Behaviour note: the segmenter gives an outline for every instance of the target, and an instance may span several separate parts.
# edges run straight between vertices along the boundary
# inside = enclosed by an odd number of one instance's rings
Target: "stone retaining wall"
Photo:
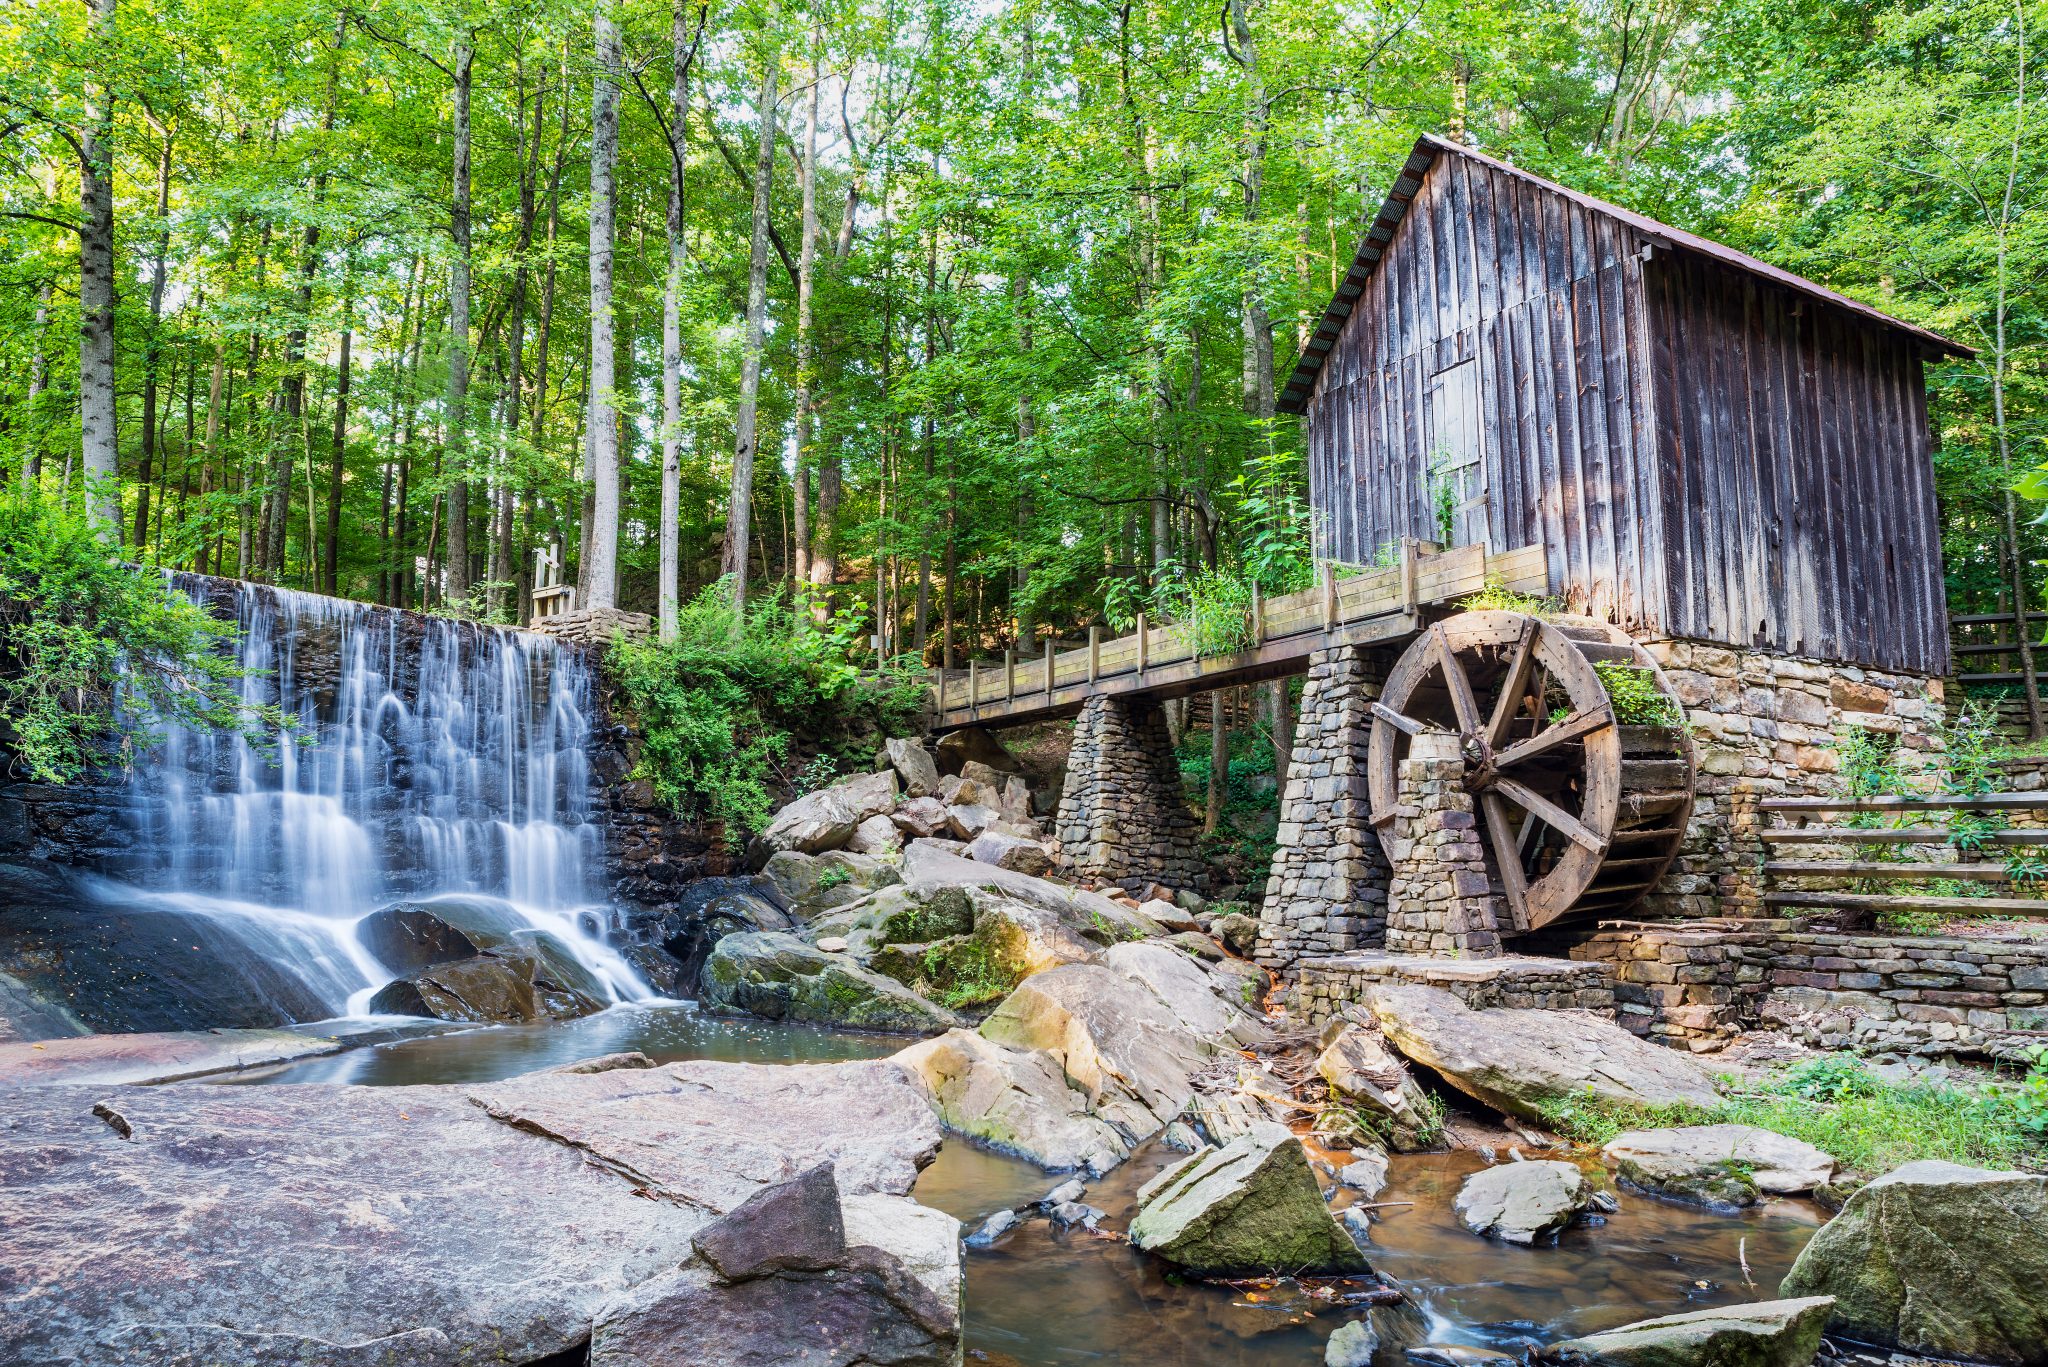
[[[2048,1032],[2048,943],[1981,938],[1860,935],[1807,929],[1804,921],[1730,920],[1701,923],[1608,922],[1567,949],[1573,960],[1611,965],[1620,1022],[1635,1033],[1698,1051],[1716,1048],[1742,1030],[1763,1023],[1790,1025],[1828,1047],[1860,1047],[1876,1050],[2005,1052],[2015,1032]]]
[[[1474,1009],[1507,1008],[1592,1011],[1613,1020],[1617,996],[1611,966],[1605,963],[1547,958],[1506,957],[1476,960],[1403,956],[1363,952],[1300,959],[1291,995],[1292,1010],[1311,1026],[1319,1026],[1349,1003],[1362,1002],[1369,985],[1388,982],[1435,987],[1452,993]]]

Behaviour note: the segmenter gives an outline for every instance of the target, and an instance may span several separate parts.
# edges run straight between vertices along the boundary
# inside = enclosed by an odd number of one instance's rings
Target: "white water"
[[[375,991],[394,976],[357,941],[361,918],[394,901],[453,895],[494,900],[494,919],[551,936],[568,949],[615,1003],[654,995],[603,935],[604,911],[594,894],[603,830],[590,820],[589,738],[593,680],[582,656],[541,635],[431,618],[409,618],[379,607],[249,584],[236,594],[246,700],[276,705],[298,724],[265,746],[229,732],[175,729],[137,772],[145,863],[128,895],[191,919],[292,976],[331,1014],[362,1014]]]

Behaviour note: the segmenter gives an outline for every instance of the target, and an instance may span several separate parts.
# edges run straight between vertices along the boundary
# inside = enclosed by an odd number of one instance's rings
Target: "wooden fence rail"
[[[2018,669],[2020,619],[2017,613],[2009,612],[1950,615],[1951,652],[1956,658],[1957,679],[1964,684],[2004,685],[2023,683],[2023,676]],[[1965,657],[2000,657],[1996,663],[2010,667],[1965,669]],[[2048,646],[2035,636],[2038,672],[2048,676]],[[2048,628],[2048,613],[2029,612],[2026,618],[2027,625]]]
[[[1995,861],[1899,862],[1868,858],[1822,859],[1780,857],[1779,850],[1786,845],[1816,844],[1879,847],[1887,845],[1948,846],[1953,838],[1946,827],[1927,825],[1886,828],[1807,824],[1809,818],[1833,814],[1913,814],[1931,812],[2048,813],[2048,793],[2001,793],[1970,797],[1779,798],[1760,801],[1761,813],[1789,818],[1795,825],[1764,828],[1760,835],[1771,852],[1761,868],[1766,881],[1765,904],[1772,907],[1824,909],[1869,913],[1928,911],[1959,915],[1988,915],[2048,918],[2048,899],[1939,895],[1917,891],[1879,893],[1783,886],[1783,881],[1971,882],[2009,886],[2017,882],[2003,852],[2048,845],[2048,829],[2000,830],[1988,833],[1983,842],[1998,853]]]

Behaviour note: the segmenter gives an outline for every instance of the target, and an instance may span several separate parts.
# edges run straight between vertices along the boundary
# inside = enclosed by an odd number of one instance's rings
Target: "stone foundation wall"
[[[1311,1026],[1320,1026],[1348,1004],[1362,1002],[1368,987],[1381,982],[1435,987],[1452,993],[1474,1009],[1508,1008],[1592,1011],[1612,1020],[1617,1002],[1612,966],[1601,962],[1513,957],[1473,960],[1404,957],[1368,952],[1299,960],[1291,995],[1292,1011]]]
[[[592,607],[535,619],[527,629],[588,648],[606,646],[619,634],[636,641],[653,635],[654,619],[648,614],[630,612],[615,608]]]
[[[1937,729],[1944,695],[1941,680],[1667,638],[1643,643],[1662,665],[1685,707],[1696,748],[1696,796],[1686,843],[1661,885],[1639,909],[1642,914],[1671,916],[1748,915],[1760,910],[1762,889],[1756,871],[1763,857],[1756,801],[1765,797],[1831,795],[1838,792],[1836,739],[1851,726],[1897,735],[1901,769],[1910,774],[1941,766]]]
[[[1277,848],[1262,905],[1260,930],[1253,958],[1265,966],[1281,968],[1305,954],[1328,954],[1380,943],[1385,931],[1390,870],[1379,840],[1370,825],[1366,770],[1372,703],[1379,696],[1389,659],[1368,647],[1346,646],[1313,654],[1305,683],[1276,835]]]
[[[1456,738],[1444,732],[1415,736],[1408,756],[1399,765],[1399,796],[1388,850],[1392,871],[1384,947],[1392,954],[1426,954],[1453,958],[1488,957],[1500,954],[1501,942],[1497,930],[1503,909],[1491,888],[1471,794],[1463,787],[1466,767],[1458,753]]]
[[[1162,708],[1149,698],[1096,696],[1089,699],[1075,723],[1065,779],[1054,824],[1060,866],[1067,874],[1115,881],[1136,878],[1178,889],[1193,889],[1203,870],[1195,848],[1200,828],[1186,800]]]
[[[1573,959],[1612,966],[1620,1022],[1638,1034],[1696,1050],[1715,1048],[1743,1029],[1770,1022],[1800,1026],[1811,1017],[1813,1041],[1831,1047],[2001,1053],[2048,1030],[2048,943],[1953,937],[1901,937],[1808,930],[1798,921],[1730,920],[1706,923],[1608,923],[1567,949]]]

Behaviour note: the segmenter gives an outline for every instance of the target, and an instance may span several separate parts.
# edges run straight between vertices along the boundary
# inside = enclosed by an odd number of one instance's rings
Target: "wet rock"
[[[1024,770],[1020,763],[990,732],[978,727],[968,727],[948,733],[937,741],[934,748],[934,756],[940,772],[947,775],[959,775],[969,761],[978,762],[1004,774],[1021,774]]]
[[[704,961],[716,943],[727,935],[758,930],[787,930],[795,926],[780,892],[762,876],[750,875],[737,877],[714,877],[690,884],[680,890],[673,905],[657,919],[637,923],[628,929],[646,947],[665,953],[679,964],[675,987],[662,989],[667,996],[694,996]]]
[[[1086,1184],[1081,1178],[1074,1178],[1060,1184],[1037,1202],[1039,1206],[1048,1208],[1081,1200],[1086,1193]]]
[[[1053,1206],[1048,1213],[1052,1226],[1057,1230],[1079,1225],[1092,1231],[1107,1212],[1081,1202],[1069,1201]]]
[[[602,1011],[605,1001],[558,982],[538,959],[530,955],[493,952],[429,968],[385,984],[368,1002],[370,1013],[425,1017],[458,1022],[526,1023],[544,1019],[571,1019]]]
[[[1139,1209],[1129,1232],[1132,1243],[1180,1266],[1203,1273],[1286,1271],[1353,1272],[1367,1270],[1364,1257],[1325,1207],[1300,1141],[1283,1126],[1263,1123],[1221,1149],[1205,1151],[1165,1170],[1138,1192]]]
[[[1388,1156],[1384,1152],[1373,1149],[1352,1150],[1352,1160],[1336,1171],[1335,1177],[1342,1186],[1359,1192],[1368,1198],[1378,1195],[1387,1185],[1389,1166]]]
[[[1013,1210],[1006,1209],[993,1214],[965,1239],[967,1246],[974,1248],[985,1248],[991,1246],[1003,1236],[1022,1223],[1021,1217]]]
[[[828,954],[787,933],[761,932],[726,937],[705,962],[700,999],[709,1010],[742,1013],[773,1019],[886,1031],[927,1032],[946,1029],[958,1024],[958,1017],[890,978],[871,971],[849,956]]]
[[[1904,1165],[1859,1189],[1804,1249],[1780,1288],[1785,1297],[1834,1296],[1836,1303],[1827,1331],[1832,1335],[1920,1353],[2019,1367],[2048,1366],[2048,1197],[2048,1177],[2023,1172],[1984,1170],[1934,1160]]]
[[[1116,944],[1101,952],[1102,965],[1141,985],[1162,1002],[1188,1032],[1216,1044],[1248,1047],[1271,1040],[1270,1028],[1235,1003],[1210,972],[1178,950],[1154,941]]]
[[[936,761],[920,742],[909,738],[891,738],[886,741],[877,757],[877,768],[891,768],[900,776],[905,796],[919,798],[935,793],[938,789],[940,776]]]
[[[1434,1145],[1442,1134],[1437,1105],[1415,1080],[1402,1059],[1387,1048],[1380,1031],[1345,1023],[1331,1036],[1315,1067],[1331,1090],[1332,1100],[1363,1114],[1366,1126],[1381,1133],[1396,1151],[1411,1152]]]
[[[1034,975],[1017,986],[981,1027],[982,1035],[993,1042],[1046,1052],[1089,1102],[1090,1111],[1135,1140],[1152,1135],[1179,1116],[1193,1095],[1193,1077],[1219,1049],[1191,1032],[1151,993],[1131,991],[1126,978],[1103,965],[1071,964]]]
[[[940,834],[946,827],[946,805],[935,796],[922,796],[902,804],[889,816],[892,823],[904,834],[913,838],[928,837]]]
[[[1602,1367],[1809,1367],[1816,1357],[1834,1300],[1826,1296],[1730,1306],[1660,1317],[1554,1345],[1538,1353],[1539,1362],[1596,1365]]]
[[[944,1128],[1053,1170],[1107,1171],[1128,1156],[1130,1144],[1115,1127],[1091,1114],[1087,1098],[1068,1084],[1057,1063],[1044,1052],[1003,1047],[967,1030],[954,1030],[891,1056],[924,1088]]]
[[[1369,1212],[1359,1206],[1349,1206],[1338,1213],[1339,1222],[1356,1244],[1362,1250],[1371,1244],[1371,1221]]]
[[[144,1367],[183,1362],[259,1367],[462,1367],[481,1362],[530,1362],[579,1349],[619,1297],[691,1259],[695,1235],[763,1188],[831,1160],[843,1192],[908,1205],[904,1197],[941,1133],[916,1088],[887,1062],[790,1067],[697,1062],[590,1074],[539,1073],[485,1086],[271,1088],[254,1104],[243,1089],[206,1086],[109,1087],[100,1098],[131,1127],[128,1140],[82,1105],[76,1087],[34,1086],[8,1092],[0,1168],[0,1280],[9,1289],[8,1313],[0,1316],[0,1361],[49,1367]],[[695,1325],[740,1323],[742,1301],[707,1300]]]
[[[1508,1162],[1475,1173],[1464,1182],[1452,1206],[1461,1223],[1475,1233],[1510,1243],[1526,1245],[1550,1239],[1570,1224],[1588,1207],[1592,1193],[1583,1173],[1575,1164],[1557,1161]]]
[[[1427,1068],[1464,1093],[1507,1114],[1541,1122],[1545,1103],[1588,1096],[1624,1105],[1713,1104],[1717,1099],[1710,1072],[1687,1055],[1643,1041],[1616,1025],[1585,1015],[1558,1011],[1511,1009],[1471,1010],[1449,992],[1427,987],[1381,985],[1369,989],[1367,1001],[1389,1042],[1410,1060]]]
[[[397,903],[368,914],[356,926],[357,939],[371,956],[393,973],[402,975],[475,956],[489,946],[472,940],[429,904]]]
[[[1240,955],[1249,956],[1256,942],[1260,924],[1255,918],[1240,912],[1232,912],[1213,919],[1208,927],[1211,934],[1222,940],[1232,951]]]
[[[1354,1320],[1339,1326],[1326,1343],[1324,1358],[1325,1367],[1372,1367],[1374,1356],[1378,1348],[1378,1336],[1368,1320]]]
[[[1052,868],[1051,856],[1041,842],[984,829],[969,844],[968,857],[972,860],[1030,876],[1042,876]]]
[[[1831,1180],[1836,1166],[1834,1158],[1809,1144],[1756,1127],[1732,1124],[1624,1132],[1608,1143],[1602,1157],[1615,1166],[1621,1180],[1658,1195],[1710,1205],[1741,1206],[1755,1204],[1763,1194],[1794,1195],[1807,1193]]]
[[[903,843],[902,836],[891,816],[876,815],[861,822],[845,846],[852,853],[876,857],[890,856],[900,852]]]
[[[0,1090],[40,1083],[91,1085],[158,1083],[270,1065],[335,1052],[343,1046],[334,1038],[282,1030],[218,1030],[212,1031],[106,1034],[0,1044]]]

